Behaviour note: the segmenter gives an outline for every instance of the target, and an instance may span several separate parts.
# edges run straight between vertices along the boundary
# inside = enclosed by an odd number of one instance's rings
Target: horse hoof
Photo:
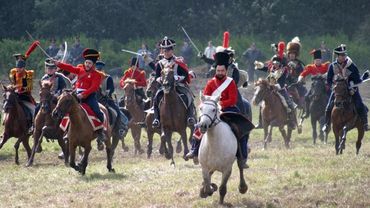
[[[33,164],[29,162],[24,166],[27,167],[31,167],[32,165]]]
[[[110,171],[108,172],[115,173],[115,169],[113,168],[112,168],[108,170]]]
[[[302,133],[302,125],[299,125],[297,129],[299,135],[300,134]]]
[[[202,188],[201,187],[199,196],[202,198],[207,198],[208,196],[209,195],[205,193],[204,188]]]
[[[198,157],[194,157],[193,160],[194,165],[198,165],[199,164],[199,160]]]
[[[165,156],[166,159],[172,159],[172,156],[168,153],[166,153]]]
[[[239,191],[241,194],[245,194],[246,193],[248,189],[248,185],[246,184],[242,185],[239,185]]]

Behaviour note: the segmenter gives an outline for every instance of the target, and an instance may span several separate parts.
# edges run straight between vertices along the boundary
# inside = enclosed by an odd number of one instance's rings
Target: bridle
[[[221,120],[217,117],[217,113],[216,111],[213,117],[209,116],[211,115],[205,114],[200,115],[199,120],[200,121],[203,116],[209,119],[212,122],[206,127],[209,128],[210,128],[217,125]],[[212,100],[208,100],[204,102],[203,101],[203,105],[209,105],[214,106],[215,110],[219,110],[217,108],[217,102]]]

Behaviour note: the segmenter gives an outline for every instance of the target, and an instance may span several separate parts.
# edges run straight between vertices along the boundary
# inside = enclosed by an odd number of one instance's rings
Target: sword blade
[[[181,27],[183,31],[189,40],[190,42],[197,51],[199,55],[200,51],[194,43],[186,31],[183,27]]]
[[[142,56],[144,55],[133,51],[132,51],[124,49],[121,49],[122,52],[125,52],[136,55]]]

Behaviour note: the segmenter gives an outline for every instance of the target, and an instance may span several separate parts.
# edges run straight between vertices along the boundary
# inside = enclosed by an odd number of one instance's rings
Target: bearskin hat
[[[287,50],[288,54],[291,53],[295,53],[298,58],[299,55],[301,46],[300,39],[297,37],[296,37],[292,39],[292,41],[287,44]]]
[[[97,63],[95,62],[99,59],[100,55],[98,51],[94,49],[87,48],[83,51],[82,55],[85,60],[90,60],[94,63]]]
[[[225,52],[219,52],[215,54],[214,59],[215,57],[215,62],[216,66],[219,65],[223,65],[227,68],[229,66],[230,58],[229,54]]]
[[[310,54],[313,55],[313,59],[322,59],[322,54],[320,49],[315,49],[311,51]]]

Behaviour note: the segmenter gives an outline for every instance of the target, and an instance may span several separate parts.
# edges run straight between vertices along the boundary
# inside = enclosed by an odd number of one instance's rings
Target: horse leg
[[[140,127],[136,125],[135,126],[131,128],[132,134],[134,139],[135,155],[139,154],[143,154],[144,152],[145,151],[141,149],[140,139],[141,135],[141,127]]]
[[[181,143],[183,140],[183,138],[181,137],[177,140],[176,145],[176,153],[180,153],[182,151],[182,147]]]
[[[170,154],[166,157],[169,159],[171,159],[171,165],[175,165],[174,158],[174,153],[171,138],[172,140],[172,132],[168,132],[166,136],[166,141],[168,148],[168,154]]]
[[[84,146],[84,152],[81,160],[78,164],[78,170],[81,175],[85,175],[87,164],[88,166],[88,157],[90,152],[92,148],[91,149],[91,144],[88,144]]]
[[[320,129],[324,128],[323,127],[323,123],[321,118],[318,119],[319,127],[319,137],[322,142],[324,142],[324,144],[326,144],[327,138]]]
[[[358,138],[356,144],[356,155],[360,154],[359,153],[360,148],[361,148],[363,136],[364,136],[364,130],[361,124],[356,126],[359,126],[357,127],[358,131]]]
[[[188,153],[189,151],[187,141],[187,137],[186,128],[181,134],[181,138],[184,145],[184,152],[183,157],[185,160],[185,157]]]
[[[285,146],[287,149],[290,147],[289,142],[290,138],[288,138],[288,136],[284,127],[285,126],[279,126],[279,129],[282,135],[284,140]],[[291,133],[291,130],[288,126],[288,135],[290,130]]]
[[[147,145],[147,158],[149,159],[151,157],[153,146],[153,138],[154,134],[153,130],[148,128],[147,131],[147,136],[148,140]]]
[[[340,154],[339,153],[339,138],[340,132],[339,128],[335,125],[333,123],[333,130],[335,138],[335,145],[336,155]]]
[[[211,195],[212,195],[213,191],[211,189],[211,180],[210,171],[206,168],[202,168],[202,172],[203,180],[202,186],[200,190],[200,196],[201,198],[205,198]]]
[[[273,125],[270,125],[270,128],[268,133],[267,142],[270,143],[272,142],[272,137]]]
[[[118,132],[114,130],[114,132],[112,134],[112,142],[111,146],[110,150],[111,148],[111,153],[112,157],[112,159],[115,153],[115,150],[118,145],[120,138],[119,134]]]
[[[341,136],[339,146],[340,154],[342,154],[342,153],[345,148],[345,144],[346,138],[348,131],[348,129],[346,125],[345,125],[342,130],[342,138]]]
[[[0,150],[3,146],[8,140],[10,138],[8,133],[4,132],[3,136],[1,137],[3,138],[0,144]]]
[[[247,192],[248,188],[248,186],[245,181],[244,176],[244,164],[242,159],[238,159],[237,162],[239,170],[240,180],[239,185],[238,189],[239,187],[239,192],[243,194]]]
[[[311,122],[312,130],[313,144],[316,144],[317,134],[317,132],[316,127],[317,129],[316,122],[316,118],[315,120],[311,114]]]
[[[75,163],[76,151],[77,145],[70,141],[69,142],[69,152],[70,156],[69,154],[70,159],[69,161],[70,167],[74,168],[76,171],[80,171],[79,166],[78,167]]]
[[[105,142],[106,149],[107,159],[107,168],[109,172],[115,172],[115,171],[112,167],[112,161],[113,155],[112,146],[110,142],[110,139],[107,139]]]
[[[268,129],[268,125],[263,124],[264,134],[264,149],[268,148],[267,147],[267,141]]]
[[[31,153],[31,148],[29,144],[29,136],[26,136],[22,137],[22,143],[27,153],[28,160],[30,159]]]
[[[43,131],[39,129],[35,129],[34,136],[33,134],[34,140],[34,142],[32,150],[31,155],[29,158],[28,163],[27,162],[26,167],[29,167],[33,165],[33,162],[36,151],[37,150],[39,145],[41,142],[41,138],[43,137],[44,133]]]
[[[228,170],[222,173],[222,179],[221,184],[219,190],[220,197],[219,200],[219,204],[223,204],[224,202],[224,198],[227,192],[227,183],[232,171],[232,168],[229,169],[231,170]]]
[[[18,166],[19,164],[19,156],[18,149],[19,151],[20,142],[22,141],[21,138],[18,138],[16,143],[14,144],[15,152],[16,152],[15,157],[15,162]]]
[[[64,156],[65,164],[68,164],[68,158],[67,147],[65,142],[63,138],[61,137],[58,138],[58,143],[61,148],[62,151]]]

